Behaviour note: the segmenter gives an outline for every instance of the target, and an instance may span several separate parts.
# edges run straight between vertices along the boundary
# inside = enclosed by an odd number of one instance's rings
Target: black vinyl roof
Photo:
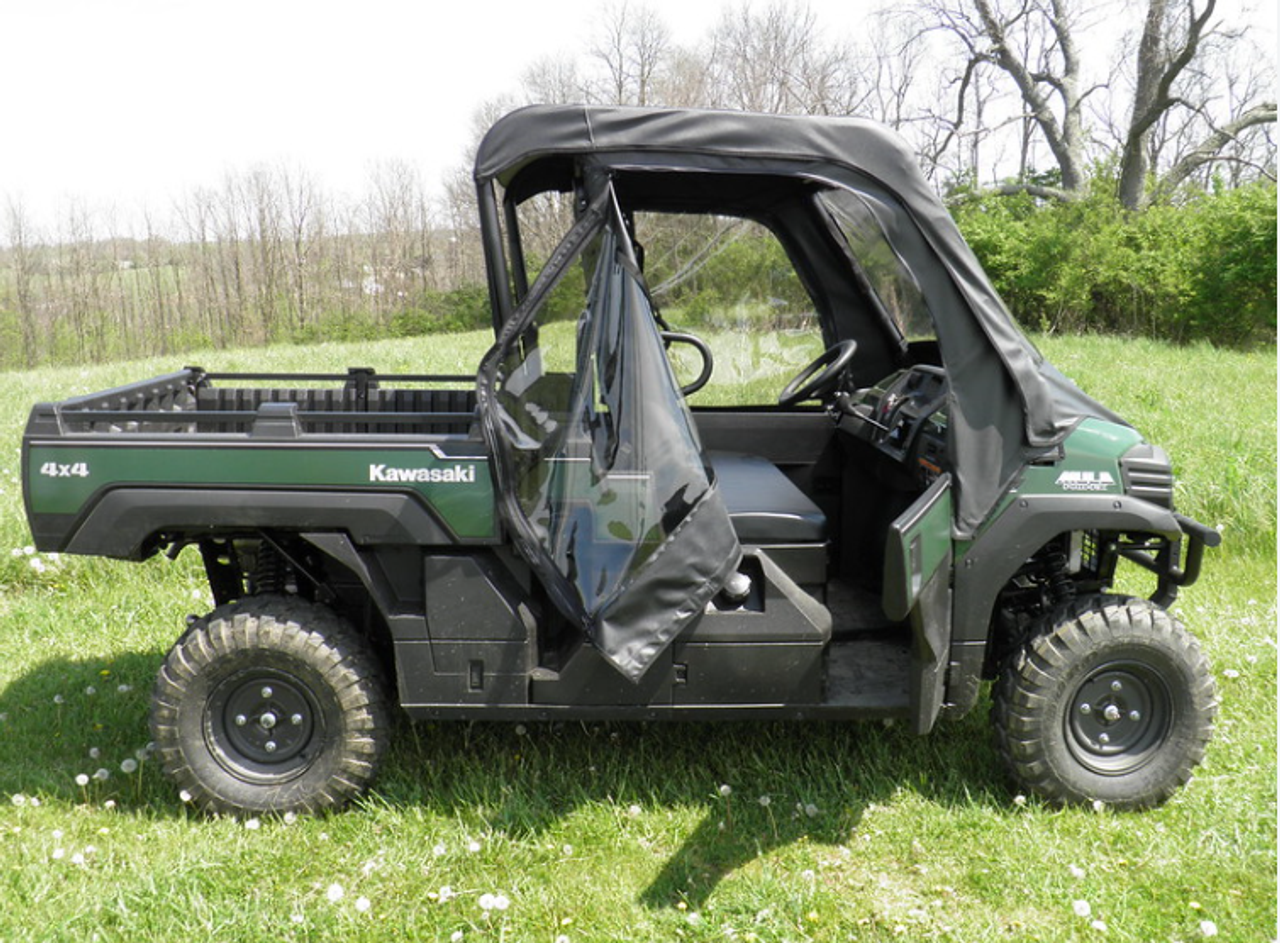
[[[698,158],[730,158],[743,161],[814,163],[841,166],[872,177],[894,192],[924,184],[913,153],[896,133],[875,122],[855,118],[770,115],[726,111],[571,105],[536,105],[514,111],[496,122],[479,144],[474,171],[477,182],[493,180],[509,188],[524,169],[537,162],[539,177],[550,178],[557,170],[568,171],[571,163],[555,161],[553,157],[616,152],[686,157],[690,167],[699,164]],[[525,184],[521,188],[533,192],[551,187]]]

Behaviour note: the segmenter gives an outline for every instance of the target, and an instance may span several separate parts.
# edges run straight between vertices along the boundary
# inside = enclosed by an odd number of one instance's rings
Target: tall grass
[[[180,361],[155,361],[0,376],[0,787],[0,940],[351,940],[636,941],[1053,940],[1164,941],[1272,939],[1276,920],[1275,356],[1092,338],[1044,338],[1041,345],[1055,363],[1171,453],[1180,476],[1179,508],[1224,530],[1225,542],[1177,605],[1214,660],[1222,703],[1217,733],[1197,778],[1162,809],[1140,814],[1049,807],[1014,796],[1000,775],[983,708],[923,739],[882,724],[400,724],[384,776],[360,807],[328,819],[246,822],[195,817],[162,778],[145,749],[150,680],[186,616],[210,605],[198,565],[187,559],[130,564],[29,553],[18,479],[18,442],[29,404],[172,370]],[[382,370],[470,372],[489,339],[476,335],[186,356],[212,369],[325,370],[370,364]]]

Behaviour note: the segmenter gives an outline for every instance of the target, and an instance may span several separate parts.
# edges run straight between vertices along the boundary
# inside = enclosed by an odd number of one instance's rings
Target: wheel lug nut
[[[268,711],[267,713],[263,714],[259,721],[260,726],[264,729],[270,730],[276,725],[277,720],[274,714]]]
[[[1086,703],[1080,706],[1080,710],[1081,714],[1088,716],[1092,713],[1092,708],[1090,704]]]
[[[1134,710],[1129,713],[1128,718],[1130,721],[1137,722],[1141,720],[1141,716],[1140,711]]]
[[[264,750],[269,753],[275,752],[277,748],[277,744],[273,741],[267,741],[264,745]]]
[[[1122,717],[1120,709],[1114,705],[1108,705],[1104,711],[1104,716],[1107,721],[1114,722],[1118,721]]]
[[[269,686],[265,686],[261,689],[260,696],[264,699],[268,699],[272,697],[274,693],[272,688]]]
[[[1104,745],[1109,744],[1110,740],[1109,734],[1105,733],[1100,733],[1098,738],[1100,743]]]
[[[297,726],[301,726],[304,720],[303,715],[295,713],[296,714],[291,715],[290,721],[292,725]]]
[[[244,726],[247,724],[248,720],[246,716],[242,714],[238,714],[234,719],[235,724],[238,726]]]
[[[1118,680],[1114,680],[1111,684],[1111,691],[1118,693],[1122,690],[1122,683]]]

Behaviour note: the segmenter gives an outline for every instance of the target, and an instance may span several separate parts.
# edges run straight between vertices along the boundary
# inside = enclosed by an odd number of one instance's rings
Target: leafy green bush
[[[1099,176],[1090,195],[1070,203],[1039,203],[1028,195],[976,195],[960,203],[952,210],[960,227],[1016,318],[1031,329],[1072,333],[1115,333],[1166,339],[1183,343],[1197,340],[1242,347],[1276,340],[1276,192],[1274,184],[1258,184],[1216,194],[1195,194],[1179,205],[1159,205],[1135,214],[1120,208],[1105,177]]]

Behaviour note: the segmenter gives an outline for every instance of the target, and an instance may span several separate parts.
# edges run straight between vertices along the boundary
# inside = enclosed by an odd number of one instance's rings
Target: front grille
[[[1174,477],[1167,454],[1159,447],[1143,443],[1129,450],[1120,462],[1124,487],[1128,494],[1168,508],[1173,508]]]

